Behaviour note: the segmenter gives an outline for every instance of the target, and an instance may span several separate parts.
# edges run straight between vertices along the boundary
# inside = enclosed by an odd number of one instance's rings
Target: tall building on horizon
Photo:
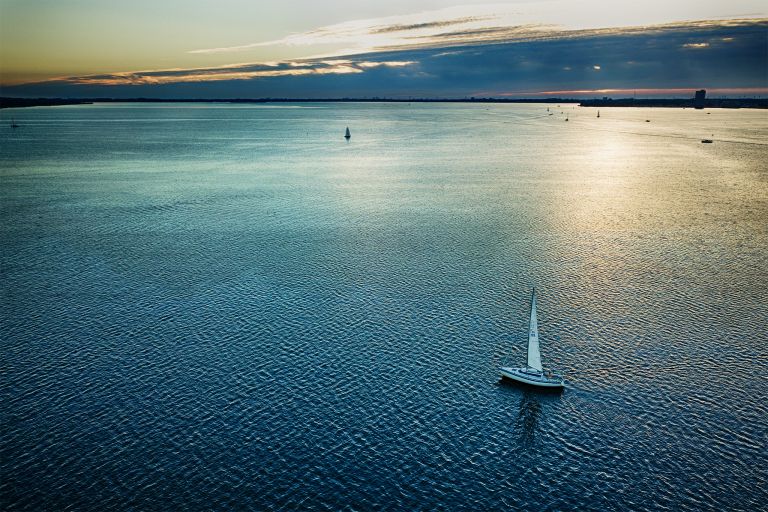
[[[702,89],[695,92],[694,101],[694,108],[699,109],[703,109],[705,104],[706,90]]]

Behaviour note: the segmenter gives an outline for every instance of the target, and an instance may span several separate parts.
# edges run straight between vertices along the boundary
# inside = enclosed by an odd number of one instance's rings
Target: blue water
[[[0,260],[2,275],[0,314],[0,505],[7,510],[523,510],[755,510],[768,504],[768,396],[768,167],[768,118],[763,110],[603,109],[598,120],[593,109],[536,105],[343,104],[261,105],[107,104],[0,111]],[[569,386],[562,394],[542,394],[499,382],[499,365],[524,363],[530,290],[536,285],[544,365],[564,371]],[[22,127],[10,129],[11,115]]]

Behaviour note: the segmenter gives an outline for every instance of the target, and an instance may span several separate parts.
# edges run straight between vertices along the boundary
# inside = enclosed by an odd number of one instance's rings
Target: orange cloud
[[[229,80],[242,80],[272,77],[363,73],[367,69],[378,67],[403,67],[416,64],[416,61],[357,61],[346,59],[310,61],[297,61],[277,63],[272,62],[268,63],[244,64],[209,68],[153,70],[68,77],[62,77],[55,80],[75,84],[106,85],[149,85],[188,82],[207,82]]]

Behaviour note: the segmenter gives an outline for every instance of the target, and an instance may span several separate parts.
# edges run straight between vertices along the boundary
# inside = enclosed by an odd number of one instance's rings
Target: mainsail
[[[542,367],[540,355],[536,308],[536,301],[535,288],[532,293],[529,332],[527,366],[536,370],[543,371]]]

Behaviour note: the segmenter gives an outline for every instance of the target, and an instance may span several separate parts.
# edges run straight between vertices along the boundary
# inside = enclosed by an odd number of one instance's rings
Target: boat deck
[[[551,388],[560,388],[564,387],[564,381],[562,377],[558,375],[549,376],[545,373],[528,368],[516,368],[502,367],[501,372],[502,376],[516,381],[535,386]]]

